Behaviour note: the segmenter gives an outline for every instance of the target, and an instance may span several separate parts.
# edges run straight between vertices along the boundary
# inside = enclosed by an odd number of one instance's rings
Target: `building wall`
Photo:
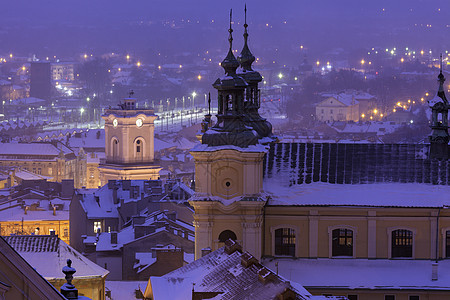
[[[74,279],[72,282],[78,290],[78,295],[87,297],[93,300],[105,300],[105,283],[106,277],[101,278],[101,277],[80,278],[76,278],[76,274],[75,272]],[[47,279],[56,289],[60,290],[61,286],[67,282],[64,278],[60,279]],[[72,266],[75,268],[76,270],[76,266]]]
[[[36,174],[50,177],[50,181],[62,182],[63,179],[74,179],[74,184],[75,188],[81,188],[86,185],[86,159],[81,157],[80,158],[68,160],[69,159],[43,160],[39,158],[28,157],[30,158],[0,158],[0,166],[13,167],[19,167]]]
[[[165,231],[161,231],[161,232],[138,239],[123,246],[123,273],[122,280],[140,280],[133,266],[136,260],[135,256],[136,252],[151,252],[151,248],[155,248],[158,244],[165,245],[172,244],[188,253],[194,253],[194,243],[186,238],[181,237],[174,234],[171,234]],[[164,272],[168,270],[168,266],[161,263],[152,267],[152,276],[162,276]],[[178,267],[184,266],[183,265],[182,261]]]
[[[86,167],[86,188],[89,189],[95,189],[101,186],[100,177],[99,163],[93,162],[87,162]]]
[[[109,271],[108,280],[125,280],[122,276],[123,271],[123,267],[127,265],[123,263],[121,252],[117,251],[113,253],[106,252],[102,253],[98,252],[96,258],[96,264]],[[130,263],[132,267],[134,264],[134,261]]]
[[[450,212],[442,209],[439,214],[439,228],[436,229],[438,209],[428,208],[373,208],[307,207],[296,207],[292,206],[278,207],[267,206],[265,210],[264,245],[264,256],[275,256],[274,249],[274,231],[279,228],[290,228],[296,231],[296,257],[309,258],[319,257],[324,258],[331,257],[331,229],[346,228],[353,230],[353,258],[374,258],[387,259],[391,258],[391,231],[398,229],[406,229],[413,232],[413,259],[435,259],[437,245],[439,258],[445,257],[445,232],[450,229]],[[436,232],[440,238],[436,245]],[[218,233],[213,230],[213,236]]]
[[[57,235],[64,241],[69,244],[70,240],[70,229],[69,220],[44,220],[24,221],[18,220],[16,221],[0,221],[0,236],[6,236],[15,234],[26,235],[31,235],[36,233],[35,229],[39,228],[38,235],[50,235],[50,229],[54,230],[56,235]]]
[[[316,119],[320,121],[328,122],[335,121],[358,121],[360,116],[359,103],[351,105],[346,105],[334,98],[330,97],[316,105]]]

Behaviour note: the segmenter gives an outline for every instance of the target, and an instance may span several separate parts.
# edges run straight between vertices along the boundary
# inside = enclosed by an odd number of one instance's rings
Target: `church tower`
[[[248,251],[257,257],[261,256],[262,223],[263,209],[266,201],[262,191],[263,169],[263,159],[267,150],[265,146],[261,145],[257,132],[247,125],[245,121],[246,109],[245,105],[246,101],[245,95],[249,85],[243,78],[236,73],[239,64],[232,51],[232,44],[231,11],[230,14],[229,43],[228,53],[221,65],[225,71],[225,75],[214,82],[213,86],[218,92],[218,111],[216,124],[207,130],[201,138],[202,144],[193,148],[191,152],[195,160],[195,196],[189,201],[195,210],[194,219],[195,231],[195,259],[201,258],[202,248],[218,249],[229,238],[236,240]]]
[[[429,105],[432,110],[432,116],[431,125],[432,133],[429,137],[430,143],[430,158],[433,159],[445,160],[449,158],[449,154],[448,145],[449,141],[448,124],[448,112],[450,108],[449,102],[446,98],[444,90],[444,86],[445,78],[442,72],[442,55],[441,53],[440,62],[440,73],[438,77],[439,86],[437,94],[434,98],[428,101]]]
[[[106,160],[99,165],[101,181],[102,186],[110,180],[130,179],[132,180],[141,179],[157,179],[159,176],[160,167],[154,164],[154,121],[157,117],[154,113],[153,109],[138,109],[136,106],[136,99],[131,97],[133,93],[132,91],[129,98],[125,98],[115,109],[106,109],[102,117],[105,121],[105,148]]]
[[[238,75],[246,81],[248,85],[245,90],[244,105],[244,120],[247,126],[252,127],[258,134],[258,139],[266,138],[265,140],[268,142],[272,141],[272,125],[265,119],[261,117],[258,111],[260,107],[260,91],[257,85],[262,81],[262,77],[259,72],[253,70],[252,65],[255,60],[255,56],[251,52],[248,46],[248,38],[247,9],[245,4],[244,14],[245,12],[244,33],[244,45],[240,54],[237,58],[240,64],[240,68]]]

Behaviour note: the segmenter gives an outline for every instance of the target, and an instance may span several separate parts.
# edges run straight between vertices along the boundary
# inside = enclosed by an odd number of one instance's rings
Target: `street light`
[[[283,74],[281,72],[278,74],[278,78],[281,79],[283,78]]]
[[[194,91],[192,94],[192,100],[193,98],[192,105],[193,107],[195,103],[195,96],[198,94]]]

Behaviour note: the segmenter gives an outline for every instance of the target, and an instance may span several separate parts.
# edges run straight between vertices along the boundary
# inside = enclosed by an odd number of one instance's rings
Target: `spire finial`
[[[443,65],[443,61],[442,52],[440,55],[440,74],[442,74]]]
[[[229,43],[229,49],[228,53],[226,57],[222,62],[221,65],[224,69],[227,75],[231,75],[236,74],[236,70],[239,66],[239,62],[236,59],[233,53],[232,46],[233,37],[232,36],[233,29],[232,28],[232,9],[230,9],[230,18],[229,31],[228,29],[229,35],[229,39],[228,37]]]
[[[230,9],[230,15],[229,28],[228,32],[229,30],[229,39],[230,49],[232,49],[232,43],[233,39],[232,34],[233,31],[232,26],[232,9]]]
[[[248,26],[247,23],[247,18],[246,20],[247,12],[246,4],[245,2],[244,12],[245,18],[245,22],[244,27],[246,28]]]
[[[244,71],[253,71],[251,65],[255,60],[255,58],[249,49],[248,44],[248,36],[247,12],[247,8],[245,3],[244,12],[245,17],[244,30],[244,35],[243,33],[244,39],[244,46],[242,50],[238,59]]]

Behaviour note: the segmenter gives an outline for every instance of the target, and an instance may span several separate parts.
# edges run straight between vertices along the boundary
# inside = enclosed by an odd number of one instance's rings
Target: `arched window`
[[[137,138],[134,143],[134,147],[135,157],[137,161],[142,161],[144,156],[144,140],[140,138]]]
[[[291,228],[280,228],[275,230],[275,255],[295,256],[295,230]]]
[[[117,138],[112,138],[112,154],[113,158],[117,158],[119,155],[119,147]]]
[[[226,240],[231,239],[235,241],[237,240],[236,234],[233,231],[229,230],[224,230],[226,231],[222,231],[219,236],[219,242],[224,243]]]
[[[332,256],[353,256],[353,231],[349,229],[343,228],[337,228],[332,231]]]
[[[391,246],[392,248],[391,256],[392,258],[401,257],[412,257],[413,243],[413,232],[409,230],[403,229],[400,229],[392,231],[392,242]]]

